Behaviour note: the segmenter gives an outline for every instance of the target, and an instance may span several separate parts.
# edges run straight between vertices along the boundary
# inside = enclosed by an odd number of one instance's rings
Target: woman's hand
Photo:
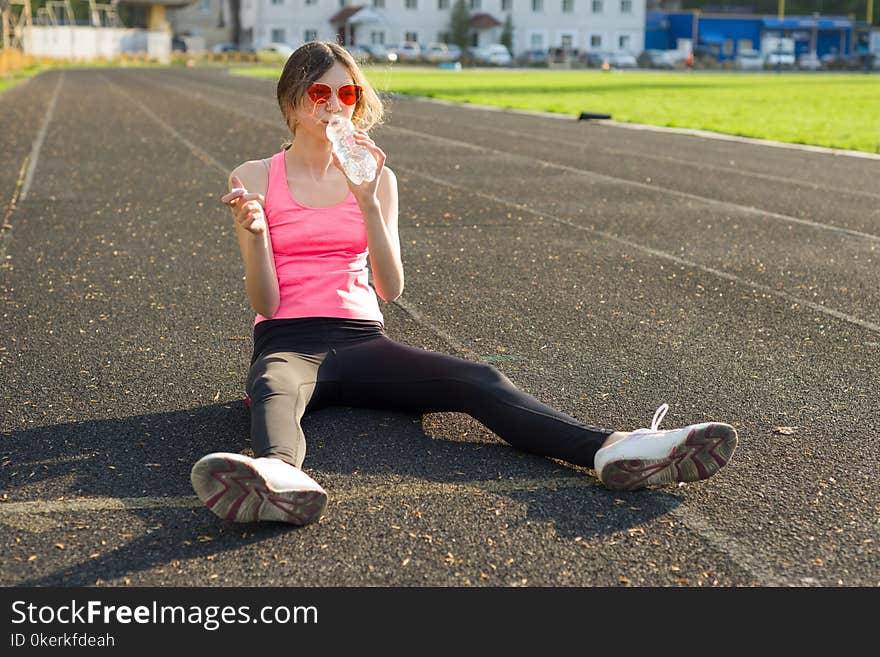
[[[356,185],[346,176],[346,180],[350,189],[353,193],[361,206],[365,203],[377,203],[377,196],[378,182],[386,159],[386,155],[364,131],[359,130],[354,133],[353,139],[357,145],[365,147],[376,160],[377,166],[375,175],[373,180]],[[345,172],[335,152],[332,155],[334,164],[345,176]]]
[[[268,226],[265,216],[264,209],[265,198],[262,194],[250,193],[245,189],[240,179],[236,176],[232,176],[231,181],[234,186],[232,190],[221,198],[221,202],[230,207],[235,224],[243,228],[254,235],[265,236]]]

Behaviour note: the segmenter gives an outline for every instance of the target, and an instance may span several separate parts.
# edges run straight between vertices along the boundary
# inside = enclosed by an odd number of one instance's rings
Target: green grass
[[[737,73],[556,71],[536,70],[464,70],[459,72],[428,69],[365,67],[367,76],[378,90],[500,107],[544,111],[578,116],[582,111],[609,113],[615,121],[698,129],[778,141],[880,153],[880,76],[873,74],[741,74]],[[255,67],[235,69],[231,73],[277,78],[280,69]]]
[[[14,73],[9,73],[4,75],[0,75],[0,94],[27,80],[45,69],[42,65],[36,64],[15,71]]]

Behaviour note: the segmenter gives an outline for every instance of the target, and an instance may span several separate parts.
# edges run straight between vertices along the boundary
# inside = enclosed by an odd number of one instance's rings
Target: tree
[[[450,42],[459,46],[463,51],[470,45],[469,41],[470,35],[470,12],[464,0],[456,0],[450,15],[449,34]]]
[[[513,38],[513,31],[512,16],[511,14],[507,14],[502,30],[500,41],[511,52],[513,52],[512,42]]]

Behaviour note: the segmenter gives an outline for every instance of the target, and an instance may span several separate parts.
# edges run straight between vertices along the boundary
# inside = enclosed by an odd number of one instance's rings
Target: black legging
[[[378,321],[316,317],[262,321],[254,327],[254,350],[246,388],[251,403],[251,434],[253,449],[258,457],[276,457],[301,468],[307,445],[300,421],[305,413],[329,406],[368,407],[421,414],[435,412],[463,412],[469,414],[511,445],[526,452],[561,459],[574,464],[592,468],[595,454],[612,431],[587,425],[544,404],[520,390],[494,366],[398,343],[387,337]]]

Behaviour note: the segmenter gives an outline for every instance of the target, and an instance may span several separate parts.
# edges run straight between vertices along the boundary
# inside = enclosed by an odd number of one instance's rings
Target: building
[[[337,41],[346,45],[380,44],[389,45],[412,41],[424,44],[437,41],[448,42],[449,21],[454,0],[370,0],[363,2],[348,0],[241,0],[241,46],[259,47],[270,42],[285,43],[295,48],[310,40]],[[513,28],[512,50],[514,55],[527,50],[555,48],[586,50],[623,51],[638,54],[644,48],[645,0],[468,0],[472,26],[471,45],[482,46],[499,42],[506,16],[511,15]],[[176,33],[204,36],[207,47],[230,39],[229,0],[198,0],[195,4],[176,13],[171,19]],[[225,28],[216,28],[221,2],[225,5]]]
[[[682,42],[693,44],[694,50],[711,54],[719,61],[733,60],[737,54],[745,50],[761,51],[766,40],[781,37],[793,41],[796,56],[814,51],[819,57],[833,53],[849,55],[859,52],[859,46],[863,41],[867,44],[867,24],[849,17],[801,16],[786,16],[781,20],[776,16],[741,14],[709,14],[694,10],[678,12],[647,12],[645,35],[646,49],[681,49]]]
[[[190,4],[183,8],[170,12],[168,18],[175,35],[183,37],[195,37],[195,42],[206,48],[222,43],[232,42],[232,23],[230,19],[231,13],[229,0],[195,0]],[[185,39],[189,45],[191,39]]]

